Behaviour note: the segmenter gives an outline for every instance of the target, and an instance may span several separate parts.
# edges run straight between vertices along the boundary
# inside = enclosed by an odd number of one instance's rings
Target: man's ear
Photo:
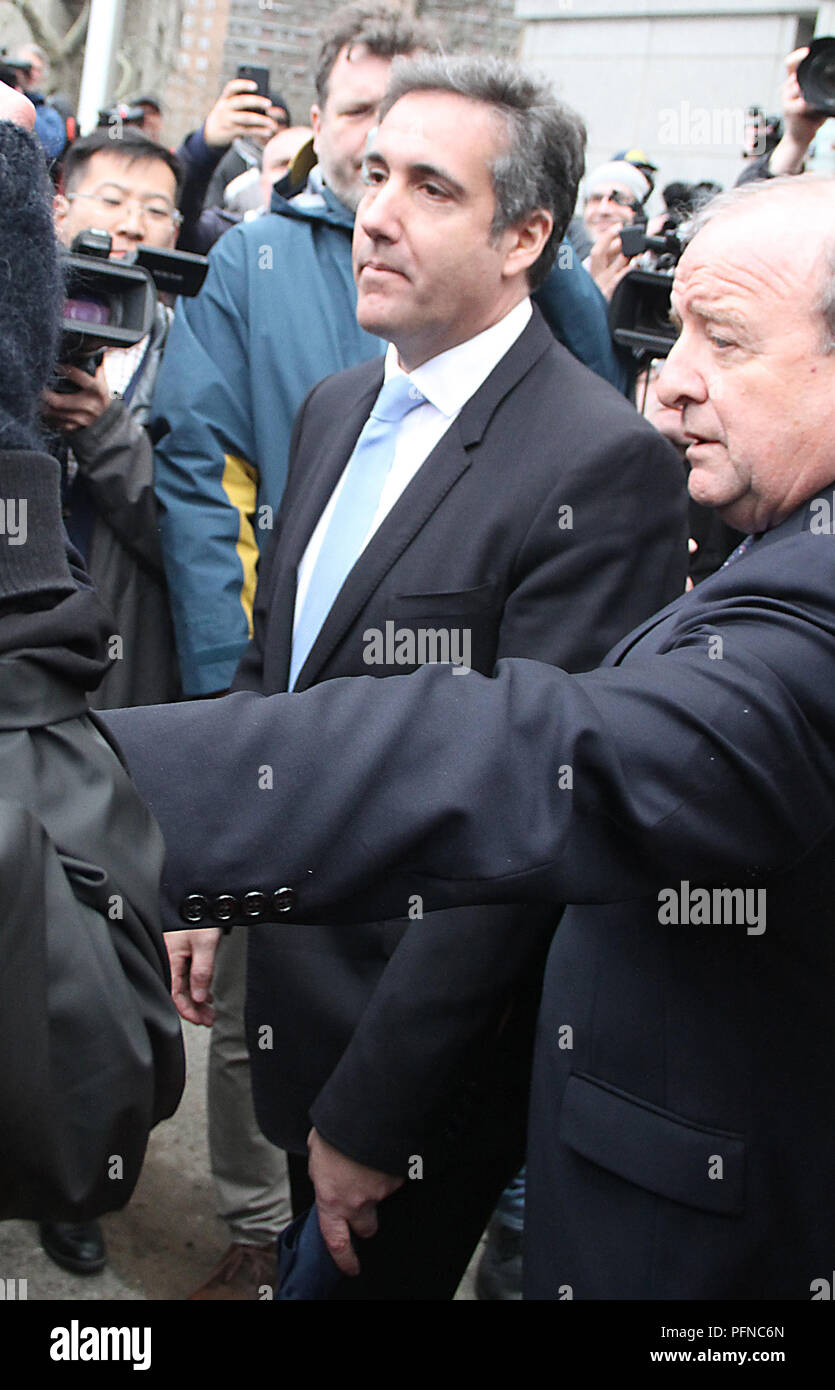
[[[313,103],[310,109],[310,122],[314,135],[314,149],[318,153],[316,146],[316,142],[321,129],[322,119],[321,107],[317,103]]]
[[[70,209],[70,205],[69,201],[65,195],[61,193],[56,193],[53,198],[52,206],[54,222],[57,230],[62,225],[69,213]]]
[[[504,272],[506,277],[511,278],[526,271],[537,261],[549,238],[553,229],[554,221],[552,214],[545,209],[537,209],[515,226],[509,229],[510,243],[505,257]]]

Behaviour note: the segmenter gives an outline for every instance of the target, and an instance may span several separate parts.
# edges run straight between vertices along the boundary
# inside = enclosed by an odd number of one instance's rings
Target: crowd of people
[[[129,102],[80,139],[65,114],[59,140],[33,50],[17,55],[21,81],[0,110],[1,252],[9,268],[3,350],[14,363],[0,400],[0,653],[12,677],[0,730],[25,730],[33,750],[12,741],[2,807],[19,805],[0,870],[23,856],[46,884],[59,861],[83,910],[120,923],[125,1023],[150,1040],[144,1073],[114,1086],[91,1041],[63,1140],[44,1126],[29,1146],[79,1145],[105,1092],[98,1152],[131,1151],[134,1182],[150,1125],[177,1106],[183,1068],[173,1004],[186,1021],[211,1027],[208,1104],[211,1169],[229,1244],[214,1271],[195,1272],[194,1300],[325,1297],[337,1299],[451,1299],[486,1226],[479,1297],[802,1299],[827,1267],[835,1234],[828,1065],[832,1044],[833,709],[827,695],[835,653],[834,180],[803,171],[821,120],[797,85],[803,49],[788,56],[781,134],[726,194],[714,184],[667,183],[662,214],[647,215],[658,171],[648,152],[628,147],[586,175],[584,119],[513,63],[445,54],[419,19],[374,2],[337,9],[319,34],[310,125],[295,125],[285,99],[241,77],[228,82],[201,126],[172,153],[156,97]],[[203,287],[189,298],[158,294],[146,331],[82,364],[68,359],[57,291],[31,277],[17,233],[23,217],[38,225],[43,265],[52,263],[36,139],[51,162],[54,233],[68,252],[94,229],[113,264],[134,265],[139,248],[209,257]],[[4,1167],[2,1214],[38,1219],[44,1250],[64,1268],[94,1275],[108,1258],[97,1216],[129,1200],[92,1170],[49,1177],[23,1143]],[[661,270],[678,334],[664,362],[613,339],[609,308],[635,268]],[[62,720],[73,724],[78,777],[56,759]],[[634,251],[621,242],[627,226],[651,241]],[[668,262],[651,239],[673,232]],[[798,1056],[811,1084],[793,1084]],[[35,680],[35,712],[20,713]]]

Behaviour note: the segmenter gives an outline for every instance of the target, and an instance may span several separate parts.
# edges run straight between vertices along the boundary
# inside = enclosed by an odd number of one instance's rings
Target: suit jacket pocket
[[[661,1196],[698,1209],[724,1215],[741,1214],[744,1209],[744,1179],[745,1143],[741,1134],[704,1127],[589,1076],[574,1073],[568,1079],[560,1119],[560,1139],[581,1156],[624,1179]]]
[[[391,602],[392,616],[405,618],[454,617],[488,612],[497,602],[498,585],[492,581],[466,590],[425,592],[417,594],[396,595]]]
[[[486,583],[470,589],[394,596],[390,603],[391,647],[396,667],[413,669],[431,662],[451,662],[465,670],[473,669],[489,675],[495,665],[502,600],[498,584]]]

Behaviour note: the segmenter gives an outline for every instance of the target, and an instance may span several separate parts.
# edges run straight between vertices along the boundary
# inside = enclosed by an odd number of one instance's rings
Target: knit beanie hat
[[[584,188],[585,196],[616,184],[624,185],[633,195],[636,203],[642,204],[652,191],[650,180],[635,165],[623,160],[613,160],[599,166],[586,177]]]
[[[54,366],[63,307],[63,277],[60,269],[51,208],[51,187],[41,146],[35,135],[10,122],[0,120],[0,449],[36,449],[43,446],[39,425],[42,392]]]

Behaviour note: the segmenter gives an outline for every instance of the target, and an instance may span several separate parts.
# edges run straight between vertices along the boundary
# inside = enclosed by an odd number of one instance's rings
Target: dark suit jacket
[[[835,1129],[833,1125],[835,826],[835,538],[809,529],[813,511],[804,508],[618,646],[603,669],[576,678],[534,662],[502,662],[492,681],[429,667],[404,680],[332,682],[297,699],[236,695],[212,707],[174,707],[131,727],[134,710],[120,715],[138,775],[151,740],[164,740],[169,784],[177,787],[206,743],[223,740],[223,764],[201,783],[204,798],[242,766],[287,756],[283,787],[239,861],[223,863],[228,882],[240,881],[248,861],[276,845],[276,875],[293,921],[401,912],[408,893],[421,892],[428,909],[465,903],[534,900],[570,903],[551,948],[537,1046],[529,1155],[526,1275],[528,1296],[591,1298],[810,1298],[814,1279],[828,1278],[835,1241]],[[760,934],[743,925],[664,925],[658,895],[683,883],[765,891],[767,918]],[[194,880],[177,847],[169,871],[175,893]],[[328,798],[321,797],[322,772],[333,768]],[[572,790],[558,774],[572,768]]]
[[[673,451],[624,399],[557,346],[537,313],[419,471],[357,562],[332,609],[296,683],[300,691],[333,677],[403,674],[416,666],[367,664],[368,632],[452,629],[469,633],[472,668],[489,673],[500,656],[530,656],[579,671],[597,663],[615,639],[683,588],[685,567],[683,471]],[[249,932],[248,1019],[255,1102],[260,1125],[274,1142],[303,1153],[311,1117],[324,1136],[344,1152],[385,1171],[405,1172],[414,1153],[431,1169],[466,1148],[483,1155],[519,1149],[524,1123],[532,1034],[544,957],[559,911],[549,907],[467,907],[426,920],[374,922],[350,929],[270,923]],[[379,390],[384,364],[375,360],[328,379],[311,392],[295,424],[287,489],[259,578],[254,640],[242,663],[234,686],[269,693],[286,689],[298,564]],[[251,860],[245,883],[217,880],[206,859],[205,827],[198,821],[179,832],[193,838],[192,890],[242,892],[266,888],[270,862]],[[266,789],[244,811],[241,834],[272,794]],[[330,767],[321,782],[320,797],[328,799]],[[283,759],[271,771],[275,783],[284,777]],[[372,733],[363,719],[353,738]]]
[[[683,474],[672,452],[617,394],[556,345],[538,313],[409,485],[352,570],[296,683],[299,691],[336,676],[404,674],[418,665],[368,665],[369,632],[405,634],[448,628],[469,635],[472,668],[489,673],[501,655],[526,655],[576,670],[598,663],[616,637],[683,588]],[[256,1110],[262,1127],[273,1141],[303,1153],[311,1116],[330,1142],[377,1167],[403,1171],[416,1151],[430,1164],[457,1150],[463,1130],[482,1155],[519,1142],[524,1118],[533,1026],[544,957],[558,914],[551,908],[470,907],[407,927],[393,921],[354,928],[263,926],[250,931],[247,1008]],[[271,693],[286,689],[298,564],[381,386],[384,363],[374,360],[329,379],[311,393],[295,425],[287,488],[259,584],[254,639],[233,686]],[[272,1028],[271,1048],[258,1047],[264,1024]]]

